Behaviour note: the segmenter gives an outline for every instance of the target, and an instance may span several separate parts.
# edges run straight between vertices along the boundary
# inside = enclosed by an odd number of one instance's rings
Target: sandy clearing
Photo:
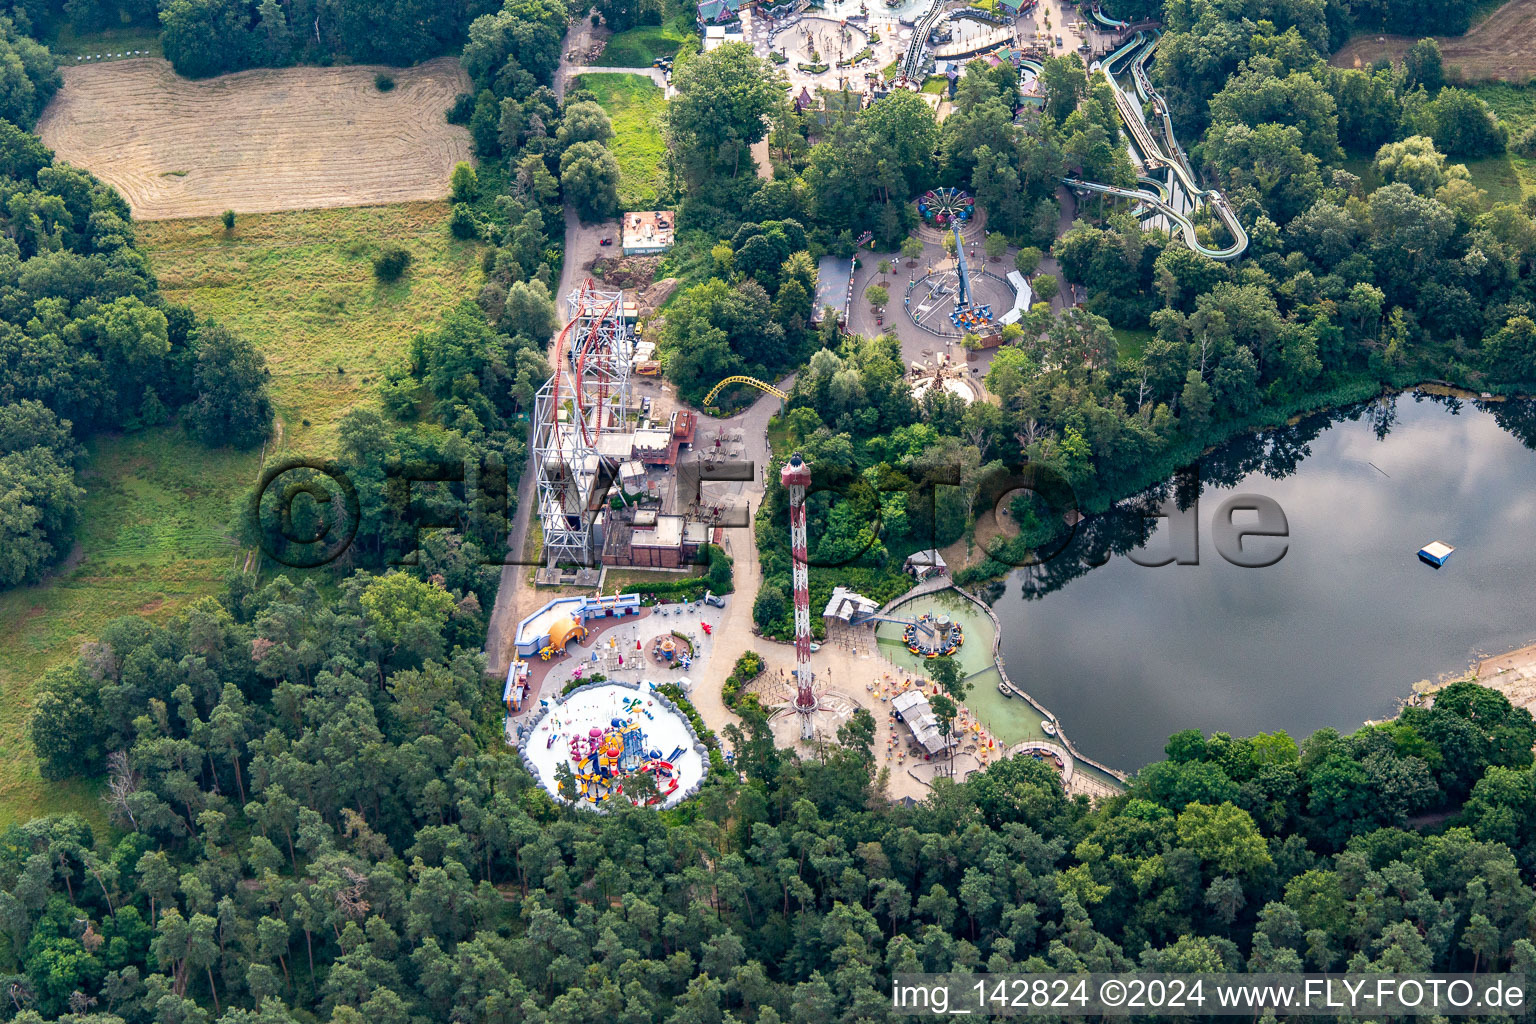
[[[255,70],[199,81],[179,78],[166,60],[147,58],[63,70],[64,85],[39,122],[38,134],[63,160],[88,169],[120,190],[139,220],[215,215],[223,211],[262,212],[359,205],[442,198],[454,163],[471,159],[470,136],[466,128],[448,124],[443,116],[456,94],[469,88],[468,78],[454,58],[441,58],[410,69],[361,67]],[[373,76],[384,70],[398,83],[391,92],[378,92]]]
[[[1511,0],[1465,34],[1458,36],[1436,36],[1448,74],[1452,78],[1458,68],[1463,79],[1472,82],[1494,80],[1523,84],[1536,75],[1536,9],[1536,0]],[[1372,62],[1384,56],[1400,62],[1418,36],[1368,34],[1358,37],[1334,54],[1329,63],[1339,67],[1368,68]]]

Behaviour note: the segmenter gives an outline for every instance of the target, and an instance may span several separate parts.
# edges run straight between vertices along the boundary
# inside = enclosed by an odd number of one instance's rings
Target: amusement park
[[[816,469],[803,455],[770,447],[771,425],[789,397],[790,384],[733,374],[716,382],[695,409],[657,385],[654,343],[644,340],[635,298],[587,280],[565,296],[566,320],[553,346],[553,371],[533,405],[531,442],[540,560],[531,582],[555,595],[526,611],[510,637],[504,696],[507,735],[554,797],[598,810],[615,800],[669,807],[703,785],[712,758],[696,725],[717,729],[736,720],[718,683],[749,652],[763,668],[745,684],[768,712],[776,742],[790,748],[829,742],[861,708],[876,718],[892,769],[892,793],[921,794],[939,770],[962,776],[996,757],[1022,753],[1054,763],[1068,791],[1100,795],[1118,790],[1118,775],[1077,752],[1054,717],[1011,680],[997,653],[999,628],[989,609],[952,585],[939,550],[909,557],[912,590],[884,607],[840,585],[824,609],[810,604],[806,502]],[[893,88],[917,88],[936,71],[979,56],[1016,63],[1024,106],[1039,93],[1040,57],[1077,49],[1112,89],[1139,176],[1135,189],[1070,178],[1062,181],[1063,224],[1070,222],[1072,201],[1100,196],[1216,260],[1235,258],[1247,241],[1224,195],[1197,185],[1164,103],[1146,75],[1159,37],[1088,7],[1075,19],[1059,0],[1001,6],[996,18],[947,2],[886,3],[883,14],[853,0],[824,5],[742,9],[746,38],[810,80],[837,68],[838,89],[864,90],[862,104]],[[826,256],[818,267],[816,309],[835,312],[843,331],[894,337],[915,399],[941,394],[963,404],[993,401],[984,384],[994,350],[1023,330],[1037,301],[1064,308],[1075,298],[1036,284],[1058,270],[1050,256],[1014,260],[1019,251],[987,231],[986,209],[965,189],[937,183],[913,201],[914,231],[896,253],[880,254],[866,230],[853,258]],[[783,645],[758,636],[751,612],[759,574],[749,528],[769,486],[760,474],[705,485],[706,469],[738,463],[768,467],[785,496],[794,640]],[[615,580],[683,578],[713,558],[736,564],[736,594],[610,585]],[[955,723],[939,717],[931,671],[941,662],[962,664],[971,689]],[[900,58],[895,79],[873,72],[851,87],[853,73],[892,54]],[[748,406],[722,418],[716,402],[757,394]],[[804,84],[797,106],[817,102]],[[715,769],[732,764],[726,749]]]
[[[735,718],[722,699],[720,680],[750,651],[760,669],[744,683],[766,711],[776,743],[795,750],[830,743],[861,709],[874,717],[893,796],[920,797],[940,774],[962,776],[1006,755],[1035,756],[1056,766],[1069,792],[1110,793],[1120,785],[1114,773],[1073,751],[1048,711],[1033,705],[1020,720],[1016,707],[1033,701],[1010,681],[997,656],[997,626],[985,607],[952,586],[938,551],[910,559],[912,593],[884,607],[841,587],[823,609],[810,603],[808,495],[814,488],[814,466],[797,452],[784,457],[774,475],[788,501],[784,529],[791,553],[794,641],[781,645],[756,635],[750,613],[758,572],[753,555],[737,559],[736,593],[670,595],[604,584],[629,572],[683,573],[711,548],[734,552],[744,532],[726,528],[731,510],[759,507],[767,483],[759,476],[713,485],[697,494],[679,493],[680,470],[696,459],[777,463],[765,441],[787,391],[772,383],[743,377],[722,378],[703,401],[707,409],[727,387],[755,390],[761,398],[712,430],[698,430],[693,411],[630,379],[638,357],[631,298],[585,283],[571,293],[554,372],[535,407],[534,458],[543,558],[531,578],[546,595],[510,629],[504,692],[506,736],[544,789],[556,800],[600,812],[622,804],[666,808],[690,798],[714,771],[732,771],[735,752],[720,745],[717,731]],[[976,306],[966,255],[980,212],[963,192],[936,192],[923,198],[931,238],[954,240],[952,254],[936,243],[954,276],[944,299],[951,309]],[[986,393],[961,362],[942,352],[912,366],[914,388],[938,388],[979,401]],[[951,719],[926,668],[939,659],[958,661],[979,685]]]

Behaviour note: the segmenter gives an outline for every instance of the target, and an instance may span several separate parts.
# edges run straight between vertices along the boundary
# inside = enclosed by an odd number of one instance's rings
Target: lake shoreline
[[[1203,569],[1167,569],[1132,578],[1122,556],[1154,540],[1136,535],[1134,508],[1123,525],[1097,515],[1069,557],[1032,571],[1019,593],[1016,573],[1005,588],[978,588],[999,618],[999,653],[1022,668],[1031,703],[1050,709],[1077,746],[1129,772],[1160,758],[1168,733],[1189,725],[1239,736],[1284,729],[1295,736],[1390,718],[1419,694],[1458,679],[1476,679],[1536,713],[1536,624],[1521,613],[1522,564],[1511,549],[1536,521],[1536,502],[1528,500],[1536,411],[1427,383],[1363,403],[1345,403],[1295,424],[1256,431],[1199,465],[1205,506],[1200,532]],[[1284,503],[1292,528],[1290,555],[1260,583],[1217,558],[1203,526],[1223,497],[1247,490],[1267,494]],[[1424,569],[1411,553],[1438,536],[1462,548],[1446,574]],[[1376,637],[1378,647],[1341,650],[1338,664],[1316,652],[1350,647],[1343,634]],[[1129,718],[1114,711],[1120,706],[1142,709]]]

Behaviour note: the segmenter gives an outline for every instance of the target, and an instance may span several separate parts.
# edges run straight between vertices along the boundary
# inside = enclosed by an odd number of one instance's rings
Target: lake
[[[1536,450],[1536,409],[1529,403],[1488,403],[1406,394],[1237,439],[1206,456],[1189,472],[1141,500],[1176,494],[1198,517],[1198,564],[1145,567],[1131,560],[1171,550],[1170,522],[1121,508],[1086,521],[1060,556],[1041,566],[1014,571],[993,603],[1004,632],[1000,650],[1011,678],[1058,716],[1066,733],[1085,754],[1130,771],[1159,758],[1169,734],[1190,727],[1242,735],[1283,729],[1299,740],[1322,726],[1350,732],[1368,718],[1389,717],[1417,681],[1464,669],[1476,658],[1536,642]],[[1239,568],[1217,554],[1211,523],[1222,501],[1239,492],[1270,497],[1285,511],[1289,538],[1249,538],[1247,545],[1285,545],[1284,557],[1268,568]],[[1456,548],[1439,571],[1417,559],[1417,550],[1436,539]]]

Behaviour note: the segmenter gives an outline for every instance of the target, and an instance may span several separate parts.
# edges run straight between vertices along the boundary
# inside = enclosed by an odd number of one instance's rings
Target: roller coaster
[[[1144,67],[1158,43],[1157,35],[1139,31],[1130,41],[1091,67],[1090,72],[1102,74],[1111,86],[1115,104],[1130,138],[1132,156],[1143,172],[1138,175],[1138,188],[1130,189],[1072,178],[1063,179],[1072,189],[1132,200],[1145,215],[1161,216],[1177,229],[1192,250],[1216,261],[1231,261],[1245,253],[1249,239],[1223,192],[1200,186],[1176,137],[1167,105],[1152,85]],[[1213,248],[1201,242],[1189,213],[1203,203],[1210,205],[1233,239],[1228,246]],[[1144,117],[1142,104],[1149,102],[1160,123],[1166,147],[1155,138]],[[1135,92],[1134,98],[1121,84],[1120,75],[1128,73]]]
[[[564,561],[590,565],[592,537],[590,528],[594,501],[600,502],[602,478],[614,469],[598,450],[599,435],[623,430],[629,390],[629,370],[634,348],[622,292],[597,291],[590,277],[568,296],[569,318],[553,344],[552,375],[536,394],[533,418],[533,443],[537,480],[537,503],[545,554],[551,565]]]
[[[735,384],[745,384],[785,401],[789,397],[786,393],[773,385],[748,376],[736,375],[723,379],[712,388],[704,398],[702,405],[706,407],[711,406],[715,398],[725,387]]]

